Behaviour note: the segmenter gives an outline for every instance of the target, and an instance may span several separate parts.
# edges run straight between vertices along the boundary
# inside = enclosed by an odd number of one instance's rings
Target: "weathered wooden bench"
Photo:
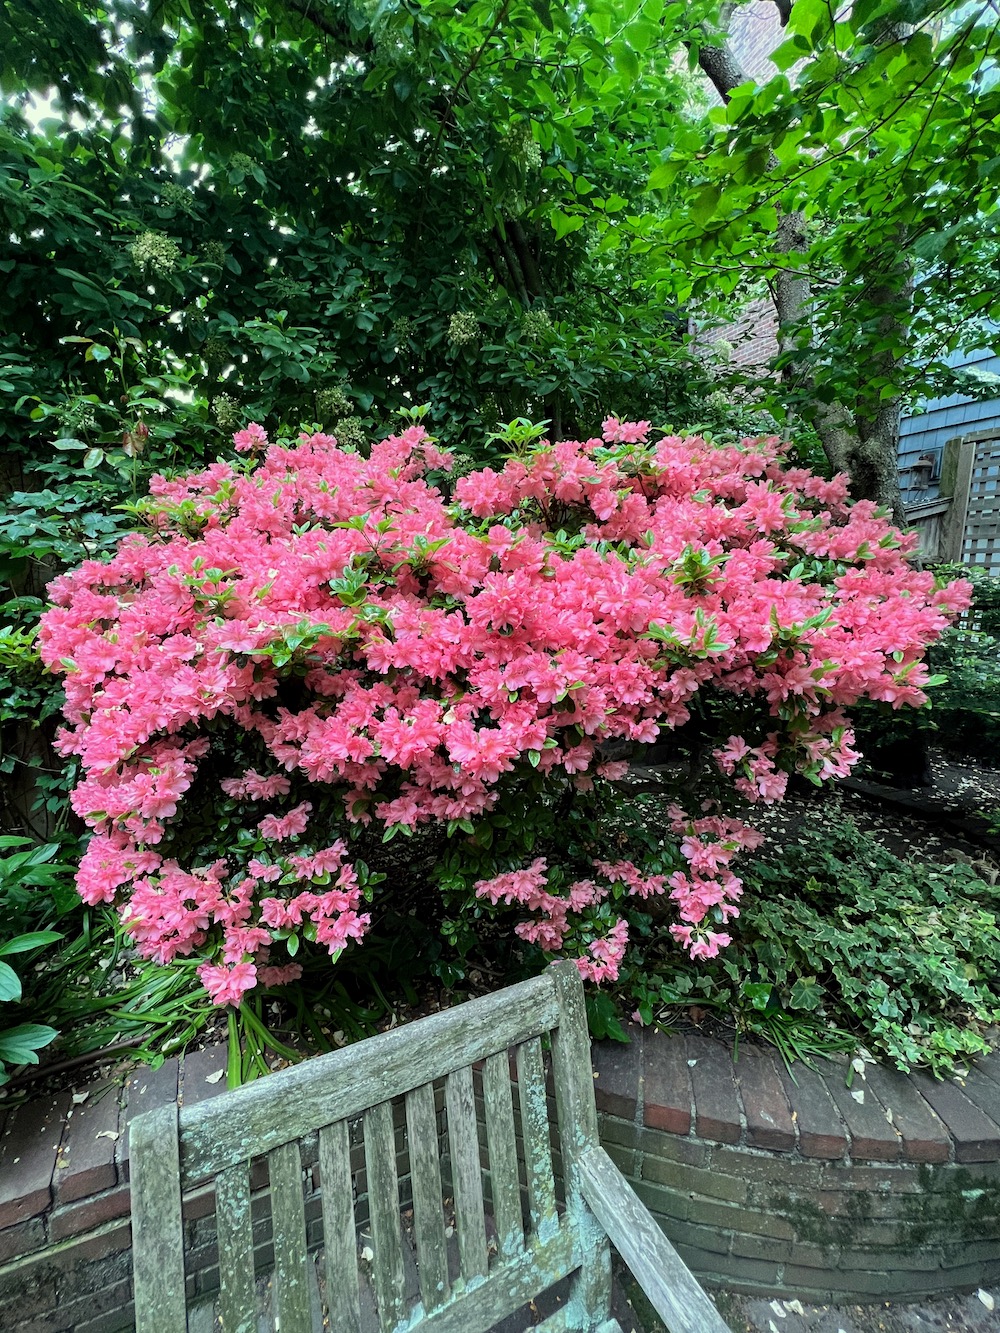
[[[568,1297],[536,1327],[547,1332],[622,1333],[610,1312],[612,1243],[672,1333],[729,1333],[715,1308],[600,1144],[582,987],[575,965],[563,962],[532,980],[393,1030],[189,1108],[162,1107],[135,1118],[130,1133],[134,1281],[137,1333],[179,1333],[206,1324],[192,1316],[186,1297],[182,1194],[214,1184],[219,1261],[218,1317],[225,1333],[259,1333],[253,1201],[269,1192],[275,1314],[279,1333],[362,1333],[374,1318],[379,1331],[485,1333],[548,1289],[568,1278]],[[319,1294],[308,1254],[301,1143],[317,1137],[326,1321],[320,1323]],[[358,1216],[366,1198],[369,1237],[359,1278]],[[351,1137],[360,1119],[363,1136],[363,1176],[352,1166]],[[551,1042],[551,1076],[556,1116],[551,1119],[543,1041]],[[407,1226],[402,1225],[401,1179],[408,1181]],[[558,1178],[553,1168],[553,1145],[562,1163]]]

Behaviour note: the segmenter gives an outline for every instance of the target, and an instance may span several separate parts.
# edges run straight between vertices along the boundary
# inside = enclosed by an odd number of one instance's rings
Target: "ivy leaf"
[[[797,978],[791,990],[788,1003],[789,1008],[805,1010],[811,1012],[816,1010],[823,1002],[823,990],[816,978],[811,976]]]

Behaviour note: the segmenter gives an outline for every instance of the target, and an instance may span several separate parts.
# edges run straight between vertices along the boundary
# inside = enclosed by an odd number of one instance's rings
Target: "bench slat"
[[[415,1328],[423,1333],[485,1333],[540,1293],[572,1272],[581,1263],[581,1254],[571,1227],[557,1224],[546,1243],[538,1245],[529,1244],[523,1252],[509,1263],[495,1269],[488,1281],[453,1297],[447,1304],[428,1314]]]
[[[357,1269],[357,1243],[353,1199],[349,1125],[342,1120],[320,1130],[318,1154],[322,1193],[327,1301],[332,1327],[345,1333],[360,1333],[361,1323],[359,1280]]]
[[[461,1274],[466,1281],[487,1274],[488,1265],[481,1163],[475,1107],[472,1069],[466,1066],[448,1074],[445,1085],[445,1092]]]
[[[178,1110],[175,1103],[145,1113],[134,1120],[129,1129],[134,1288],[136,1309],[142,1312],[142,1333],[182,1333],[187,1329],[184,1258],[184,1241],[179,1177]]]
[[[340,1119],[353,1119],[378,1102],[391,1100],[417,1086],[445,1077],[455,1066],[457,1051],[469,1065],[530,1036],[548,1031],[559,1020],[552,979],[545,974],[477,1002],[439,1013],[371,1038],[352,1047],[315,1058],[281,1072],[281,1109],[278,1113],[270,1079],[262,1079],[238,1090],[184,1109],[181,1165],[183,1189],[190,1189],[225,1169]]]
[[[580,1161],[581,1179],[586,1200],[645,1294],[671,1333],[730,1333],[728,1328],[707,1295],[603,1148],[594,1147]]]
[[[544,1239],[554,1224],[556,1217],[556,1206],[544,1068],[540,1042],[537,1037],[516,1046],[516,1058],[521,1125],[527,1177],[528,1199],[532,1233]]]
[[[449,1289],[443,1194],[433,1085],[425,1084],[406,1094],[406,1112],[418,1271],[422,1301],[425,1311],[434,1310],[446,1300]]]
[[[248,1165],[243,1164],[229,1168],[219,1175],[216,1184],[216,1217],[220,1281],[219,1310],[226,1333],[257,1333],[256,1297],[254,1281],[254,1254]]]
[[[286,1143],[272,1150],[268,1155],[278,1308],[282,1333],[312,1333],[306,1236],[300,1150],[298,1143]]]
[[[609,1319],[612,1282],[611,1257],[608,1239],[587,1223],[590,1215],[582,1193],[581,1160],[586,1151],[599,1145],[596,1105],[590,1044],[584,999],[579,980],[567,969],[557,969],[553,974],[562,1015],[560,1026],[552,1033],[552,1061],[567,1213],[588,1240],[589,1256],[572,1281],[571,1303],[584,1310],[595,1326]]]
[[[515,1126],[508,1054],[506,1050],[486,1058],[483,1070],[484,1101],[493,1213],[499,1237],[499,1254],[504,1260],[520,1253],[524,1246],[524,1233],[517,1159]]]
[[[391,1104],[382,1101],[364,1113],[364,1145],[374,1257],[373,1277],[380,1327],[384,1333],[389,1333],[403,1317],[405,1280],[403,1261],[399,1193],[394,1132]]]

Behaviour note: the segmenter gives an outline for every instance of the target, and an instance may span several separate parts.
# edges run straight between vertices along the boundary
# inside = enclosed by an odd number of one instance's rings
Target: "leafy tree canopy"
[[[850,469],[857,493],[896,503],[894,456],[900,408],[920,394],[959,387],[947,353],[982,342],[997,315],[994,175],[999,158],[996,13],[988,3],[864,0],[841,13],[818,0],[779,0],[775,11],[787,25],[774,77],[756,85],[734,63],[726,41],[738,5],[716,1],[589,0],[570,8],[548,0],[380,0],[362,5],[325,0],[8,1],[0,10],[0,85],[6,97],[0,156],[4,430],[17,447],[36,435],[74,440],[94,468],[142,416],[168,444],[179,408],[201,414],[209,401],[222,432],[254,415],[300,416],[357,436],[409,401],[434,400],[437,426],[454,441],[480,439],[499,417],[548,416],[557,431],[590,430],[603,410],[699,423],[732,421],[733,395],[711,398],[712,380],[681,348],[683,317],[727,312],[751,290],[771,292],[781,321],[780,379],[764,388],[771,414],[813,421],[833,465]]]
[[[672,300],[719,304],[756,280],[771,290],[781,322],[782,405],[816,420],[832,464],[850,468],[856,491],[890,503],[898,497],[895,467],[899,409],[923,396],[956,391],[996,394],[997,385],[972,382],[949,366],[948,354],[990,344],[1000,310],[997,288],[997,174],[1000,167],[1000,18],[993,3],[942,4],[934,0],[863,0],[840,11],[821,0],[777,5],[788,28],[773,57],[779,73],[761,85],[744,77],[727,52],[724,29],[735,7],[723,5],[716,28],[706,27],[690,49],[725,100],[654,168],[649,183],[664,201],[655,219],[643,217],[639,231],[663,256],[662,278]]]
[[[450,439],[479,438],[501,418],[528,412],[589,431],[605,410],[697,417],[713,384],[682,355],[677,307],[649,305],[643,255],[604,255],[594,222],[652,208],[645,181],[688,97],[689,82],[672,60],[687,14],[658,0],[565,8],[537,1],[354,4],[208,0],[60,5],[33,0],[5,8],[0,77],[8,111],[0,137],[0,207],[4,220],[2,317],[5,339],[5,431],[22,441],[30,410],[48,439],[56,431],[93,449],[131,426],[121,410],[155,421],[158,409],[208,397],[224,432],[252,416],[280,412],[356,433],[408,401],[433,400],[437,424]]]

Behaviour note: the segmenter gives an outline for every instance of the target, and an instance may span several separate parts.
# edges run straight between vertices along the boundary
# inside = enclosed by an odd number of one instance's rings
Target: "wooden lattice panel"
[[[987,567],[992,572],[1000,573],[1000,438],[992,436],[977,442],[972,472],[962,552],[963,562]]]

